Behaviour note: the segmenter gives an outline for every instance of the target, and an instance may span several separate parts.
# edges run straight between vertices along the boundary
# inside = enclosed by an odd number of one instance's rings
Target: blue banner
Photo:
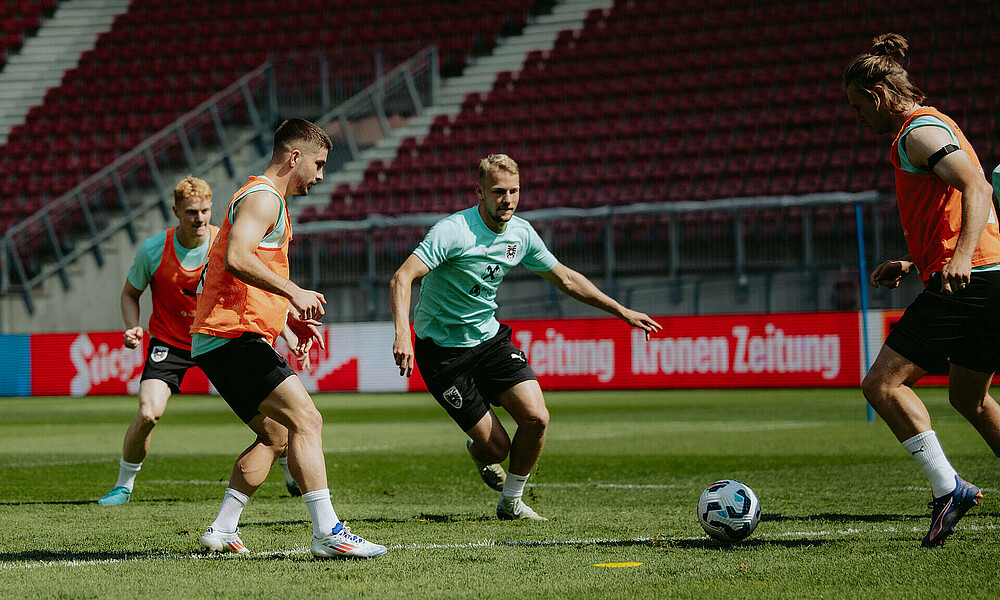
[[[2,335],[0,339],[0,396],[31,396],[31,366],[30,335]]]

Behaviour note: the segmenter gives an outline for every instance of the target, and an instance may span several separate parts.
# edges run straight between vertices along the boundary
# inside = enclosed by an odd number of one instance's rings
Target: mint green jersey
[[[158,268],[167,242],[166,237],[167,232],[163,231],[144,240],[138,249],[132,265],[127,275],[128,282],[136,289],[141,291],[146,289]],[[195,269],[203,264],[211,245],[207,240],[197,247],[189,249],[183,246],[178,239],[175,231],[172,241],[175,253],[182,267],[190,271]]]
[[[472,347],[495,336],[499,329],[499,324],[495,317],[497,289],[508,271],[519,263],[533,271],[550,271],[559,263],[527,220],[513,216],[501,235],[486,227],[476,206],[447,216],[432,227],[413,253],[431,270],[421,281],[419,299],[415,308],[414,328],[417,336],[443,347]]]

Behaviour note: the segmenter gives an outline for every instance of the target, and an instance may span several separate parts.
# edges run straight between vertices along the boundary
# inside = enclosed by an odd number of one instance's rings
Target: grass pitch
[[[155,432],[130,504],[103,508],[94,503],[115,484],[123,434],[137,407],[132,398],[65,399],[61,398],[0,399],[0,598],[497,598],[888,598],[993,597],[996,593],[1000,531],[997,482],[1000,464],[972,428],[948,406],[943,389],[923,389],[940,440],[961,475],[983,488],[985,499],[962,522],[944,547],[929,550],[918,547],[929,523],[930,489],[919,469],[882,423],[868,426],[858,390],[719,391],[547,393],[552,419],[547,444],[526,494],[528,503],[551,521],[543,523],[498,522],[493,515],[498,494],[481,484],[466,453],[463,435],[428,395],[321,395],[315,398],[325,420],[325,448],[335,510],[358,533],[391,549],[387,555],[371,561],[313,561],[307,549],[311,530],[304,503],[287,495],[277,466],[244,511],[240,532],[253,555],[243,558],[200,555],[198,537],[215,517],[234,457],[251,441],[251,434],[218,397],[174,397]],[[718,478],[736,478],[751,486],[762,502],[763,521],[750,539],[733,547],[716,544],[703,535],[694,515],[699,492]],[[593,566],[607,563],[643,563],[617,568]]]

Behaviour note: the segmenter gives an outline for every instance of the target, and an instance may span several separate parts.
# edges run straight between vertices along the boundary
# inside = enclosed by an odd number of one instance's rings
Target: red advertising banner
[[[861,384],[862,356],[859,316],[857,312],[797,313],[656,317],[665,329],[647,341],[643,332],[629,327],[617,319],[505,320],[513,329],[512,341],[523,350],[544,389],[638,389],[792,387],[852,387]],[[410,380],[409,390],[426,390],[416,373]]]
[[[860,339],[860,316],[857,311],[664,317],[656,318],[665,328],[647,341],[643,333],[614,318],[525,320],[506,321],[513,329],[513,342],[522,349],[545,390],[798,387],[855,387],[861,383],[863,355]],[[121,332],[30,335],[30,354],[20,367],[31,372],[31,394],[65,396],[136,394],[146,354],[145,348],[130,350],[123,346]],[[400,377],[391,352],[394,330],[391,323],[333,324],[322,328],[326,349],[312,348],[310,369],[298,374],[310,392],[362,391],[367,392],[426,391],[419,372],[408,379]],[[214,392],[204,374],[196,367],[187,373],[181,388],[186,393]],[[886,332],[899,314],[887,310],[881,323],[875,314],[869,322]],[[297,364],[282,340],[277,348],[298,371]],[[883,332],[877,330],[872,337],[880,343]]]
[[[147,337],[139,348],[129,349],[124,346],[122,332],[91,332],[67,334],[35,334],[30,337],[32,395],[76,396],[137,394],[139,382],[146,355]],[[209,384],[207,377],[197,368],[192,368],[185,376],[181,388],[184,393],[209,393]]]

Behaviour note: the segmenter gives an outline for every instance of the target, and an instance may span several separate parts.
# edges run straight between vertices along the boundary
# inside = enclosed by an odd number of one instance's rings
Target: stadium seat
[[[5,172],[33,197],[50,200],[102,166],[96,158],[120,155],[268,58],[275,48],[308,47],[320,52],[336,53],[340,63],[351,65],[342,74],[348,94],[371,82],[375,75],[372,58],[377,47],[384,66],[394,65],[432,43],[439,46],[442,64],[461,71],[474,48],[488,52],[504,28],[523,25],[532,6],[531,0],[511,0],[477,5],[478,20],[455,13],[451,0],[431,0],[421,3],[386,3],[378,11],[369,3],[359,0],[275,2],[268,0],[257,3],[248,11],[240,0],[222,0],[209,6],[153,0],[131,5],[127,12],[116,17],[110,31],[99,36],[95,48],[82,54],[79,65],[65,74],[62,84],[48,91],[42,104],[30,110],[26,124],[14,128],[0,156],[15,150],[41,162],[48,155],[48,141],[70,134],[80,135],[74,147],[81,157],[52,185],[30,185],[31,173]],[[5,35],[0,36],[0,65],[11,40],[19,44],[24,34],[37,27],[39,15],[52,12],[57,0],[0,2],[0,20]],[[227,120],[249,119],[238,109],[225,113]],[[400,40],[393,23],[407,26],[407,40]],[[295,75],[307,82],[313,74],[300,72]],[[180,40],[198,40],[195,45]],[[371,173],[381,181],[382,173]],[[373,27],[376,20],[386,25]]]

